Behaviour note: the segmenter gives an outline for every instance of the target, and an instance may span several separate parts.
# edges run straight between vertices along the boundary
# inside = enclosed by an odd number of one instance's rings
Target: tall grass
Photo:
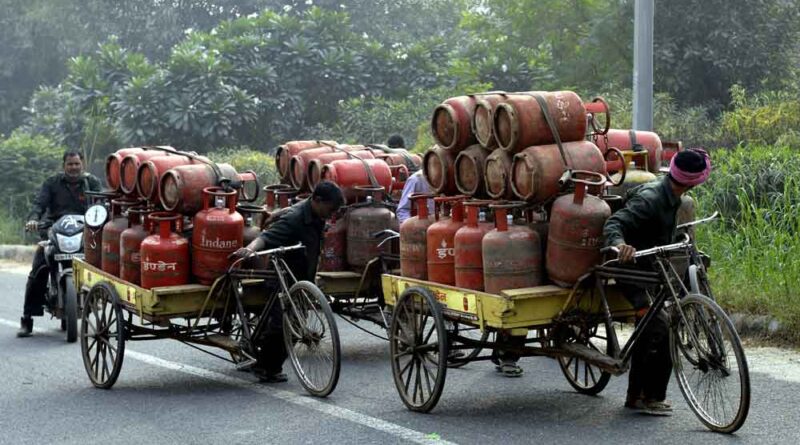
[[[698,189],[698,214],[703,215],[718,209],[723,213],[724,221],[698,229],[698,244],[712,257],[711,279],[716,294],[721,304],[730,310],[774,316],[785,326],[781,333],[786,339],[796,342],[800,340],[800,153],[789,149],[766,146],[731,149],[713,152],[715,169],[710,182]]]

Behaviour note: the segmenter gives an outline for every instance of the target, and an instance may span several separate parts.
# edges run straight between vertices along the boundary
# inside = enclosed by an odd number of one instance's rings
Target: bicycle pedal
[[[242,371],[242,370],[246,370],[252,368],[257,362],[257,360],[253,358],[248,358],[247,360],[240,362],[235,365],[237,370]]]

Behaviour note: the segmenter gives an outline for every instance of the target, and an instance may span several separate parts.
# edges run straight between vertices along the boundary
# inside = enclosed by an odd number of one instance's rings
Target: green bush
[[[237,171],[241,172],[249,170],[253,170],[257,175],[262,186],[269,184],[278,183],[280,179],[274,164],[274,159],[272,155],[246,147],[232,147],[223,149],[209,154],[209,157],[215,162],[231,164]]]
[[[746,90],[740,86],[736,85],[731,89],[732,103],[733,109],[724,113],[721,117],[721,143],[730,146],[742,144],[767,145],[779,143],[784,144],[791,144],[795,148],[799,148],[797,131],[800,127],[800,105],[797,88],[791,88],[781,91],[760,93],[748,96]]]
[[[711,279],[718,299],[728,310],[770,315],[779,319],[784,324],[783,335],[792,341],[800,341],[800,262],[796,261],[800,253],[800,180],[800,152],[783,147],[753,146],[747,148],[719,149],[712,152],[714,170],[708,183],[697,189],[698,215],[706,215],[719,208],[725,222],[701,226],[698,231],[699,246],[712,257]]]
[[[0,163],[4,172],[0,177],[0,187],[3,191],[3,198],[0,204],[0,208],[5,210],[7,215],[23,218],[30,209],[30,204],[46,178],[62,170],[62,158],[65,148],[43,136],[35,136],[16,130],[9,138],[0,141]]]

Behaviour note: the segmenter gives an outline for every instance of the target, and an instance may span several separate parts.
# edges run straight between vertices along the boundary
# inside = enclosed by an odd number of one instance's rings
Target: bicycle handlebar
[[[715,219],[719,216],[719,212],[715,211],[711,216],[701,219],[681,224],[676,227],[678,230],[690,227],[707,222],[711,221]]]
[[[297,250],[301,249],[305,249],[305,247],[302,243],[298,242],[297,244],[290,246],[286,246],[255,252],[245,257],[237,259],[233,262],[229,268],[229,272],[236,268],[241,262],[247,259],[268,255],[281,255],[288,252]]]
[[[648,249],[639,250],[634,253],[634,258],[642,257],[660,253],[683,249],[691,245],[691,240],[688,234],[682,233],[683,240],[679,242],[660,246],[656,246]],[[600,249],[601,253],[613,252],[619,254],[619,249],[615,246],[611,246]]]

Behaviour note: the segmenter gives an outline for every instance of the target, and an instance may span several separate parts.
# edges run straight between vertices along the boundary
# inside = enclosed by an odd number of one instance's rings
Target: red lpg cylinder
[[[141,263],[141,286],[147,290],[156,287],[184,285],[189,282],[190,249],[188,240],[176,232],[180,231],[182,216],[177,214],[165,212],[155,212],[148,215],[155,233],[147,237],[142,241],[140,249]]]
[[[551,117],[562,142],[584,140],[586,129],[586,110],[582,100],[578,95],[570,91],[559,91],[557,92],[536,92],[508,95],[504,102],[497,104],[494,114],[494,134],[500,148],[516,153],[529,146],[551,144],[555,142],[553,132],[547,122],[542,109],[537,101],[536,96],[540,96],[546,104]]]
[[[360,160],[355,159],[337,160],[323,166],[321,173],[322,179],[336,183],[342,190],[344,196],[348,203],[355,202],[359,192],[354,188],[357,186],[378,186],[383,188],[385,193],[389,193],[391,189],[392,181],[391,171],[388,165],[383,161],[375,159]],[[375,184],[372,183],[374,178]]]
[[[347,215],[347,238],[346,242],[347,262],[353,268],[360,269],[366,266],[368,262],[382,253],[382,248],[378,246],[382,238],[376,238],[374,234],[391,228],[394,215],[389,209],[382,204],[384,192],[382,188],[378,187],[359,186],[355,188],[363,195],[363,202],[355,204]]]
[[[302,151],[325,146],[336,146],[338,142],[332,141],[324,141],[309,140],[305,141],[291,141],[279,146],[276,150],[275,159],[275,163],[282,182],[286,183],[290,183],[290,159]]]
[[[447,285],[455,285],[455,247],[454,240],[456,232],[464,225],[463,218],[463,201],[467,196],[458,196],[454,197],[438,197],[434,198],[435,205],[442,208],[442,215],[446,204],[450,204],[450,217],[442,216],[439,220],[428,227],[427,232],[427,256],[428,280]]]
[[[485,292],[498,294],[505,289],[514,289],[538,286],[542,283],[543,279],[542,257],[539,237],[535,232],[525,225],[514,225],[512,216],[507,211],[514,207],[521,207],[522,203],[492,204],[495,214],[495,228],[485,235],[482,242],[482,248]]]
[[[96,267],[101,267],[102,255],[102,235],[103,227],[108,219],[107,211],[110,207],[110,200],[119,197],[119,193],[107,191],[86,191],[85,193],[89,202],[85,219],[83,236],[84,246],[84,258],[86,262]],[[96,205],[102,205],[106,210],[100,209],[91,209]],[[89,211],[98,213],[94,215],[89,215]],[[91,222],[96,225],[93,227],[88,224]],[[106,215],[103,221],[101,215]]]
[[[155,149],[145,151],[135,152],[125,156],[120,162],[120,190],[127,195],[133,195],[138,193],[137,189],[138,171],[142,163],[150,159],[167,156],[171,156],[167,152]]]
[[[347,269],[346,255],[347,251],[347,221],[344,215],[340,215],[334,214],[330,220],[326,222],[325,231],[323,237],[323,243],[319,266],[320,271],[332,272],[337,271],[343,271]]]
[[[482,251],[482,241],[485,235],[494,228],[493,224],[485,221],[485,215],[481,208],[489,205],[492,201],[468,201],[463,204],[466,211],[466,222],[456,233],[454,237],[454,246],[455,252],[454,256],[455,286],[468,289],[483,291],[484,287],[483,258]]]
[[[490,150],[497,148],[497,142],[494,136],[493,127],[493,114],[497,105],[505,100],[507,96],[505,93],[488,93],[475,96],[476,100],[475,109],[472,124],[473,133],[481,146]]]
[[[660,138],[656,133],[647,131],[624,130],[618,129],[612,129],[604,136],[598,136],[594,138],[598,147],[604,155],[609,147],[615,147],[623,151],[635,150],[634,147],[644,148],[648,153],[648,160],[647,165],[644,165],[641,160],[637,160],[637,167],[657,174],[661,164],[663,148]],[[623,160],[617,158],[608,162],[607,171],[612,173],[620,170]]]
[[[457,155],[454,151],[442,149],[440,146],[434,146],[425,153],[423,157],[423,174],[432,192],[438,194],[451,195],[455,195],[458,191],[455,178],[455,160]]]
[[[514,156],[511,171],[511,186],[516,196],[529,202],[540,203],[555,197],[560,192],[560,181],[566,169],[560,150],[556,144],[529,147]],[[605,175],[606,171],[606,163],[600,150],[592,143],[588,141],[577,141],[562,144],[567,161],[571,169],[592,171]],[[593,187],[592,193],[599,194],[601,190]]]
[[[261,206],[249,204],[238,204],[236,207],[237,212],[242,215],[244,220],[243,239],[243,246],[246,246],[260,235],[260,220],[267,211]]]
[[[375,159],[373,152],[368,150],[358,150],[354,151],[345,151],[331,152],[317,155],[313,158],[306,161],[301,161],[298,157],[308,152],[302,152],[297,156],[292,159],[292,184],[304,191],[311,191],[318,184],[321,179],[322,169],[323,166],[337,160],[358,159]],[[303,187],[296,185],[300,183]]]
[[[511,176],[512,156],[510,152],[503,150],[495,150],[485,159],[484,170],[484,178],[486,192],[492,199],[512,199],[513,193],[510,180]]]
[[[291,206],[296,197],[298,196],[299,192],[298,190],[291,188],[287,188],[285,189],[281,189],[274,192],[277,208],[280,209],[286,208]]]
[[[490,154],[489,150],[476,144],[459,153],[455,161],[455,180],[458,191],[468,196],[480,198],[488,196],[486,194],[484,170],[486,159]]]
[[[475,98],[471,96],[458,96],[446,100],[435,108],[433,114],[431,122],[432,134],[437,144],[442,148],[456,153],[478,142],[472,131],[472,122],[475,106]]]
[[[150,222],[147,215],[152,212],[150,209],[138,208],[132,208],[128,210],[128,228],[123,231],[120,236],[120,268],[119,277],[124,280],[136,285],[140,285],[141,275],[141,262],[140,247],[142,242],[150,233]]]
[[[411,153],[404,149],[393,149],[386,148],[390,152],[384,152],[382,153],[376,149],[375,152],[375,157],[384,161],[391,166],[402,165],[406,167],[410,170],[418,170],[422,165],[422,157],[417,154]]]
[[[433,219],[429,217],[428,211],[427,200],[434,196],[430,194],[415,194],[411,196],[413,206],[417,207],[418,214],[405,220],[400,227],[400,253],[401,275],[405,277],[421,279],[423,280],[427,279],[427,230],[430,225],[434,223]]]
[[[120,237],[122,232],[128,228],[128,218],[122,214],[124,211],[133,206],[140,204],[139,200],[116,199],[111,201],[111,215],[109,221],[103,226],[102,242],[101,265],[101,269],[106,272],[115,276],[119,276],[120,266]]]
[[[273,184],[262,187],[265,194],[264,206],[267,211],[270,211],[276,208],[278,203],[275,193],[279,190],[292,189],[292,186],[287,184]]]
[[[233,191],[228,192],[220,187],[205,187],[203,191],[203,209],[196,214],[193,220],[194,228],[192,235],[192,273],[199,283],[208,285],[221,276],[225,274],[231,263],[227,256],[243,246],[244,219],[235,209],[237,201],[237,192]],[[209,206],[209,200],[213,200],[213,206]]]
[[[108,156],[106,160],[105,170],[106,176],[106,181],[110,189],[114,191],[121,191],[121,175],[120,168],[122,159],[127,155],[144,151],[144,148],[130,148],[120,149]]]
[[[159,191],[161,203],[165,210],[189,215],[193,215],[203,207],[203,197],[202,190],[207,187],[217,186],[222,178],[244,182],[251,182],[258,181],[254,172],[237,173],[235,169],[228,164],[215,164],[217,168],[209,164],[194,164],[175,167],[163,173],[160,179]],[[242,190],[248,188],[243,185]]]
[[[137,171],[137,182],[136,187],[137,191],[141,197],[151,202],[158,202],[159,198],[159,181],[163,173],[175,167],[192,164],[196,162],[189,157],[178,155],[162,155],[154,157],[142,162]],[[200,156],[197,159],[208,162],[208,158]]]
[[[601,250],[603,238],[603,228],[606,220],[611,214],[608,204],[600,198],[586,193],[587,186],[602,186],[607,179],[594,171],[572,171],[571,181],[575,183],[575,193],[558,197],[552,206],[546,260],[546,266],[549,278],[559,286],[569,287],[576,283],[579,278],[586,273],[601,260]],[[577,176],[597,178],[595,182]]]
[[[405,165],[390,165],[390,170],[393,178],[390,196],[398,201],[402,195],[402,191],[404,187],[406,182],[411,174],[408,169]]]

